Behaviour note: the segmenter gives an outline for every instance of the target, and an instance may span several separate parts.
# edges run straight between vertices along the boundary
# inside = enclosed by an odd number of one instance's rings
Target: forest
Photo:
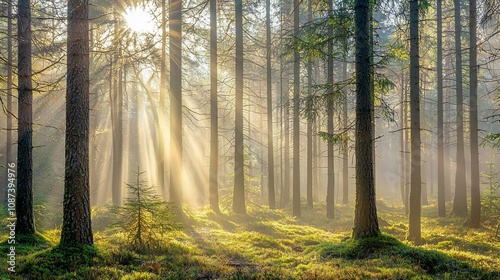
[[[500,279],[500,27],[500,0],[218,0],[0,0],[0,212],[0,279]]]

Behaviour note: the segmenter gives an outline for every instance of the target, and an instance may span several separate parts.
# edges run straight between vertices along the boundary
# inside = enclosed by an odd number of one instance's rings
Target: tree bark
[[[478,81],[477,74],[478,70],[477,59],[477,21],[476,0],[469,0],[469,12],[470,34],[470,53],[469,57],[470,77],[470,95],[469,116],[471,160],[471,211],[468,223],[468,226],[474,228],[479,228],[481,224],[481,212],[480,189],[479,164],[478,131],[478,114],[477,95]]]
[[[182,24],[182,0],[171,0],[169,10],[169,33],[170,55],[170,172],[169,200],[175,203],[178,208],[179,213],[181,213],[182,200],[182,179],[183,175],[182,126],[182,55],[181,51],[182,47],[182,34],[181,30]]]
[[[115,107],[114,111],[113,132],[113,159],[112,194],[112,202],[116,205],[120,205],[122,196],[122,182],[123,138],[123,121],[122,117],[123,111],[122,80],[122,73],[120,60],[122,55],[120,33],[120,21],[117,9],[115,6],[114,15],[115,24],[114,27],[114,43],[116,44],[118,49],[115,53],[114,58],[114,64],[115,68],[114,73],[114,102],[110,105]]]
[[[342,125],[344,130],[345,136],[343,139],[343,153],[342,157],[343,163],[343,204],[346,205],[348,204],[349,187],[348,182],[349,178],[348,159],[349,138],[348,135],[348,89],[344,90],[343,111],[342,119],[343,123]],[[342,80],[346,83],[347,77],[347,44],[345,47],[343,56],[342,69]]]
[[[267,138],[268,146],[268,191],[269,205],[270,209],[275,209],[276,205],[275,206],[274,164],[274,156],[273,133],[272,102],[272,75],[271,52],[271,24],[270,15],[271,11],[270,4],[270,0],[266,0],[266,44],[267,52],[266,56],[267,72],[267,118],[268,134],[267,132],[268,140]]]
[[[444,146],[443,123],[443,85],[442,42],[442,0],[437,0],[437,92],[437,123],[438,159],[438,217],[445,217],[446,213],[445,205],[445,201],[444,158]]]
[[[210,157],[209,186],[210,203],[211,209],[217,213],[220,212],[219,206],[218,183],[218,159],[219,155],[218,150],[218,107],[217,94],[218,89],[217,80],[218,82],[217,73],[217,48],[218,50],[217,41],[217,0],[210,0],[210,82],[211,86],[210,91],[211,117],[211,134]]]
[[[410,3],[410,100],[411,134],[411,183],[409,207],[409,231],[408,240],[417,245],[421,244],[421,192],[422,186],[421,181],[421,152],[420,129],[420,109],[419,86],[419,27],[418,23],[419,19],[418,0],[411,0]]]
[[[236,57],[235,61],[236,65],[236,85],[235,92],[236,90],[235,107],[235,148],[234,181],[233,206],[233,212],[239,214],[246,214],[245,199],[244,172],[244,156],[243,133],[243,43],[242,0],[235,0],[235,14],[236,18],[235,22],[236,40]]]
[[[463,217],[467,216],[467,203],[465,166],[464,143],[463,111],[463,100],[462,77],[462,60],[461,39],[460,0],[454,0],[454,5],[455,13],[454,17],[455,21],[455,36],[456,82],[456,99],[457,105],[456,109],[457,113],[456,117],[457,145],[457,165],[455,177],[455,195],[453,204],[452,215]]]
[[[33,171],[32,136],[33,132],[32,125],[32,103],[33,99],[32,88],[32,70],[31,47],[31,15],[30,0],[19,0],[18,3],[18,153],[17,176],[16,209],[16,215],[17,219],[16,226],[16,234],[34,234],[35,230],[33,206]]]
[[[294,97],[293,126],[293,217],[301,217],[300,196],[300,139],[300,126],[299,105],[300,83],[300,55],[296,47],[294,50]],[[300,11],[299,0],[294,0],[294,36],[294,40],[298,40],[299,28],[299,15]]]
[[[7,89],[7,113],[6,152],[6,162],[5,166],[9,166],[9,164],[13,163],[12,145],[13,141],[12,136],[12,117],[13,113],[12,108],[12,95],[13,81],[12,77],[13,75],[12,66],[13,62],[12,39],[12,0],[8,0],[7,3],[7,81],[6,85]],[[4,205],[8,205],[8,189],[7,184],[5,184],[4,201]],[[8,168],[6,168],[6,178],[8,178]]]
[[[166,0],[162,0],[161,5],[162,12],[161,19],[161,40],[160,85],[159,108],[159,114],[158,119],[160,120],[158,124],[158,163],[157,167],[158,169],[158,186],[162,193],[164,200],[167,200],[167,191],[165,171],[165,164],[167,159],[166,150],[166,141],[165,137],[166,125],[166,98],[167,94],[165,90],[167,88],[166,81],[167,83],[166,66],[166,39],[167,35],[166,28]]]
[[[334,195],[334,187],[335,182],[334,165],[334,149],[333,140],[329,139],[327,146],[327,186],[326,205],[327,219],[334,219],[334,202],[335,204]],[[328,41],[327,75],[327,82],[328,86],[327,99],[327,130],[329,135],[333,135],[334,131],[333,116],[333,69],[334,68],[333,61],[333,39]],[[333,13],[333,0],[329,0],[328,5],[330,15],[334,14]],[[333,34],[333,28],[330,23],[328,27],[329,34]]]
[[[400,121],[401,125],[400,130],[400,183],[400,189],[402,201],[405,208],[405,212],[407,212],[408,205],[407,204],[405,184],[405,180],[406,174],[405,175],[406,167],[405,169],[406,164],[405,147],[405,118],[404,114],[406,113],[404,107],[406,106],[405,99],[405,75],[404,71],[401,75],[401,86],[400,109]]]
[[[61,235],[61,245],[70,246],[76,243],[92,245],[93,241],[91,222],[89,194],[89,49],[88,0],[68,0],[68,7],[67,74],[66,108],[65,177],[63,213],[63,225]]]
[[[356,62],[356,94],[357,98],[356,107],[356,194],[355,214],[353,233],[353,238],[358,239],[366,237],[374,237],[380,235],[376,206],[374,179],[373,172],[372,133],[371,92],[370,62],[372,53],[370,53],[370,27],[369,0],[355,0],[355,32],[356,52],[355,56]]]

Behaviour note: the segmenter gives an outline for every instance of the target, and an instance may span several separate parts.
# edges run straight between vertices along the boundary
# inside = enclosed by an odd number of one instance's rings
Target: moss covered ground
[[[436,218],[436,205],[423,206],[422,219],[423,246],[415,247],[405,241],[407,229],[407,218],[402,207],[391,206],[379,200],[378,206],[382,235],[376,239],[350,240],[353,206],[336,206],[336,220],[325,219],[325,206],[320,204],[313,209],[304,208],[302,219],[291,218],[289,209],[272,211],[252,204],[246,216],[227,213],[217,214],[209,210],[186,210],[182,230],[163,234],[163,246],[154,253],[131,251],[126,245],[125,235],[115,228],[105,226],[111,218],[105,208],[94,210],[94,247],[83,246],[63,249],[57,245],[61,230],[55,229],[42,231],[38,236],[17,240],[16,273],[10,273],[4,260],[0,266],[0,279],[500,279],[500,238],[495,236],[495,228],[486,226],[474,231],[463,226],[464,218]],[[2,258],[8,253],[9,245],[4,241],[0,246]],[[7,239],[4,233],[2,240]]]

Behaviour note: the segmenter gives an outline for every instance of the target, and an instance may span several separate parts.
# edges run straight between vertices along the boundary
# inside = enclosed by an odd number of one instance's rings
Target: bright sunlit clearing
[[[128,7],[124,16],[127,26],[134,32],[139,33],[143,33],[152,32],[154,29],[154,23],[151,15],[145,11],[143,7]]]

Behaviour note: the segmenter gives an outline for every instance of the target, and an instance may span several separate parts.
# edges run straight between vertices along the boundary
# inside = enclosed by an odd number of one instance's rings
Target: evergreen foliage
[[[176,221],[176,217],[174,213],[172,205],[164,201],[155,193],[154,186],[147,187],[141,177],[145,172],[138,169],[136,173],[137,181],[133,184],[127,184],[129,195],[123,206],[119,208],[119,217],[123,218],[115,224],[124,231],[127,240],[127,244],[133,250],[140,252],[155,252],[161,249],[162,246],[161,241],[163,233],[174,230],[179,229],[180,225]]]

